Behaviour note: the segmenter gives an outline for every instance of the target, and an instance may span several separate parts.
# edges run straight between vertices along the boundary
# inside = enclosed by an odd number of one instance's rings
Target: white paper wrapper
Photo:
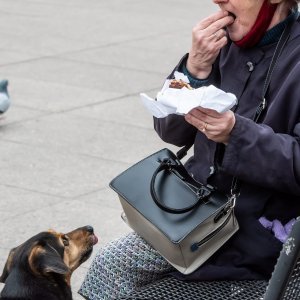
[[[180,114],[178,115],[186,114],[195,107],[201,107],[215,110],[220,113],[222,113],[232,108],[237,102],[236,96],[230,93],[227,93],[219,89],[212,85],[191,90],[186,88],[179,89],[169,88],[170,80],[167,79],[161,91],[157,93],[156,101],[147,95],[143,93],[140,94],[142,102],[149,112],[154,116],[158,118],[163,118],[170,114]],[[188,83],[187,77],[183,74],[175,71],[175,79],[181,79]]]

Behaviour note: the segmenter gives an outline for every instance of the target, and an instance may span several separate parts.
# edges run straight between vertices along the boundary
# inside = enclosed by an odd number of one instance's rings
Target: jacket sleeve
[[[230,141],[226,148],[222,163],[222,169],[226,172],[231,174],[244,181],[252,183],[259,186],[263,186],[267,188],[276,189],[282,192],[295,194],[300,196],[300,119],[294,128],[293,135],[275,133],[271,127],[263,124],[257,124],[246,118],[236,115],[236,123],[231,135]]]
[[[225,150],[221,166],[225,172],[229,173],[245,181],[264,187],[273,189],[290,194],[300,195],[300,87],[299,83],[300,71],[300,63],[296,61],[289,69],[285,68],[286,72],[284,78],[282,75],[283,64],[273,75],[273,82],[271,82],[268,94],[269,104],[263,117],[262,124],[258,124],[251,120],[236,114],[236,123],[232,131],[229,142]]]
[[[160,137],[163,141],[180,147],[193,143],[195,138],[196,132],[196,128],[192,126],[185,121],[183,116],[175,115],[170,115],[165,118],[157,119],[159,118],[154,118],[154,128]]]

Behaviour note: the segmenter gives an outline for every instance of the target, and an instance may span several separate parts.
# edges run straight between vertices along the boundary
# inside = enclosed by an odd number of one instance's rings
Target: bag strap
[[[265,109],[267,105],[267,102],[265,98],[268,89],[271,81],[271,77],[273,73],[274,69],[279,57],[282,53],[283,49],[287,42],[290,36],[290,32],[291,28],[294,23],[294,22],[290,21],[286,26],[282,34],[281,35],[274,52],[266,77],[264,84],[262,93],[261,102],[257,108],[256,112],[253,118],[253,121],[257,123],[262,113]]]
[[[182,148],[176,153],[177,158],[180,160],[187,155],[188,150],[193,146],[194,142],[194,141],[191,143],[186,145]]]
[[[271,60],[271,62],[267,72],[266,78],[263,86],[262,97],[261,96],[262,101],[261,102],[258,106],[254,115],[253,120],[256,123],[258,123],[259,119],[266,108],[267,107],[266,94],[268,90],[271,81],[271,77],[273,73],[275,66],[278,61],[278,59],[282,52],[284,47],[289,39],[290,35],[291,28],[294,23],[295,22],[290,21],[285,27],[284,31],[282,33],[278,42]],[[232,181],[231,190],[231,197],[234,202],[239,194],[240,193],[241,183],[235,176]]]

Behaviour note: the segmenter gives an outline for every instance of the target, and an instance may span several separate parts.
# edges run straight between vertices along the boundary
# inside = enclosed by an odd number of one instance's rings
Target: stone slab
[[[1,67],[2,72],[4,73],[6,77],[14,76],[20,78],[35,80],[38,85],[40,81],[52,84],[52,83],[56,83],[64,85],[69,85],[78,88],[94,89],[106,92],[116,92],[125,95],[137,93],[143,90],[150,90],[160,86],[162,75],[158,75],[155,73],[144,72],[126,69],[121,69],[117,67],[110,67],[102,65],[95,65],[91,63],[85,63],[69,61],[56,58],[45,58],[36,61],[23,63],[16,65],[10,65]]]
[[[3,134],[7,135],[7,136],[12,132],[13,128],[10,124],[19,123],[25,121],[32,120],[41,116],[45,115],[45,112],[30,108],[19,106],[14,103],[13,99],[10,107],[9,110],[9,116],[8,114],[4,114],[0,115],[0,131],[3,137]]]
[[[153,132],[153,118],[151,114],[143,105],[138,94],[127,97],[123,97],[118,99],[114,99],[91,105],[70,111],[69,115],[75,116],[78,118],[101,120],[121,125],[129,125],[142,128],[149,129]],[[154,97],[160,89],[155,89],[157,90],[147,92],[150,96]],[[162,85],[164,81],[162,78]]]
[[[33,111],[50,112],[50,113],[57,112],[67,111],[99,103],[120,97],[124,94],[117,91],[105,91],[97,89],[87,88],[76,86],[72,86],[67,83],[65,84],[58,82],[53,82],[37,81],[34,79],[24,78],[13,76],[9,76],[9,91],[12,101],[12,106],[19,108],[26,108]],[[24,113],[19,112],[18,116],[21,120]]]
[[[111,178],[122,171],[127,165],[119,161],[112,161],[106,162],[102,159],[84,155],[78,155],[67,153],[60,153],[57,151],[44,149],[13,142],[0,141],[1,155],[0,167],[2,172],[1,179],[2,184],[21,188],[54,196],[71,197],[75,197],[93,192],[107,186],[108,178]]]
[[[58,203],[62,200],[60,197],[55,197],[47,195],[40,193],[33,192],[29,190],[21,189],[17,187],[6,185],[0,184],[1,193],[0,212],[0,218],[1,222],[0,233],[2,239],[4,234],[5,229],[4,222],[10,223],[12,219],[16,221],[14,226],[19,226],[19,218],[23,216],[24,214],[29,215],[35,210],[42,208],[48,208]],[[0,248],[4,246],[5,243],[0,243]]]
[[[100,48],[82,51],[72,54],[72,53],[60,56],[62,58],[74,61],[89,63],[92,63],[96,65],[101,65],[110,66],[145,72],[156,72],[165,76],[167,71],[171,71],[178,62],[179,59],[183,53],[187,52],[187,49],[176,53],[172,51],[167,59],[164,51],[149,51],[144,45],[142,40],[135,44],[141,45],[142,48],[124,45],[121,47],[118,45],[109,46]],[[167,44],[169,43],[161,39],[159,42]],[[135,59],[131,59],[133,55]],[[160,48],[164,48],[161,45]]]
[[[14,134],[9,137],[9,141],[24,145],[24,151],[31,151],[36,152],[36,157],[28,159],[36,161],[40,155],[42,160],[35,164],[36,172],[43,172],[45,167],[49,167],[48,172],[61,173],[60,169],[63,168],[67,173],[63,176],[69,176],[74,180],[78,174],[77,170],[82,166],[87,173],[82,180],[88,180],[89,175],[92,179],[92,172],[87,172],[95,160],[93,171],[97,173],[102,172],[103,176],[99,176],[99,180],[104,177],[109,178],[115,166],[119,163],[124,165],[133,163],[142,158],[147,153],[149,154],[165,145],[160,139],[153,129],[140,127],[122,123],[115,122],[113,117],[109,122],[102,118],[100,113],[98,119],[79,117],[66,113],[64,114],[55,114],[42,117],[43,118],[12,125]],[[17,155],[21,150],[15,148],[16,153],[11,153],[11,155]],[[7,138],[0,130],[0,137]],[[72,169],[70,164],[78,160]]]

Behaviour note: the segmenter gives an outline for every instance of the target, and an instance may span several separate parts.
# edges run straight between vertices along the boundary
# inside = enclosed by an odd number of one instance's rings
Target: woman
[[[195,272],[189,275],[182,275],[175,270],[136,234],[131,234],[124,238],[113,242],[100,252],[93,262],[80,291],[82,295],[90,299],[115,299],[150,281],[156,280],[167,273],[186,280],[218,280],[269,279],[284,240],[295,217],[300,216],[300,83],[300,24],[298,19],[297,0],[214,0],[221,10],[195,25],[191,50],[180,62],[175,69],[188,75],[193,88],[212,84],[221,89],[237,96],[238,104],[233,110],[220,114],[211,110],[200,108],[193,109],[185,116],[171,115],[163,119],[154,119],[155,130],[164,141],[180,146],[194,143],[194,156],[186,162],[186,167],[196,180],[213,185],[226,194],[230,192],[232,178],[237,177],[241,182],[240,194],[237,200],[235,212],[241,228],[226,244]],[[291,24],[290,38],[284,48],[272,74],[271,82],[266,95],[267,106],[256,124],[252,119],[262,100],[262,93],[267,71],[277,44],[287,24]]]

